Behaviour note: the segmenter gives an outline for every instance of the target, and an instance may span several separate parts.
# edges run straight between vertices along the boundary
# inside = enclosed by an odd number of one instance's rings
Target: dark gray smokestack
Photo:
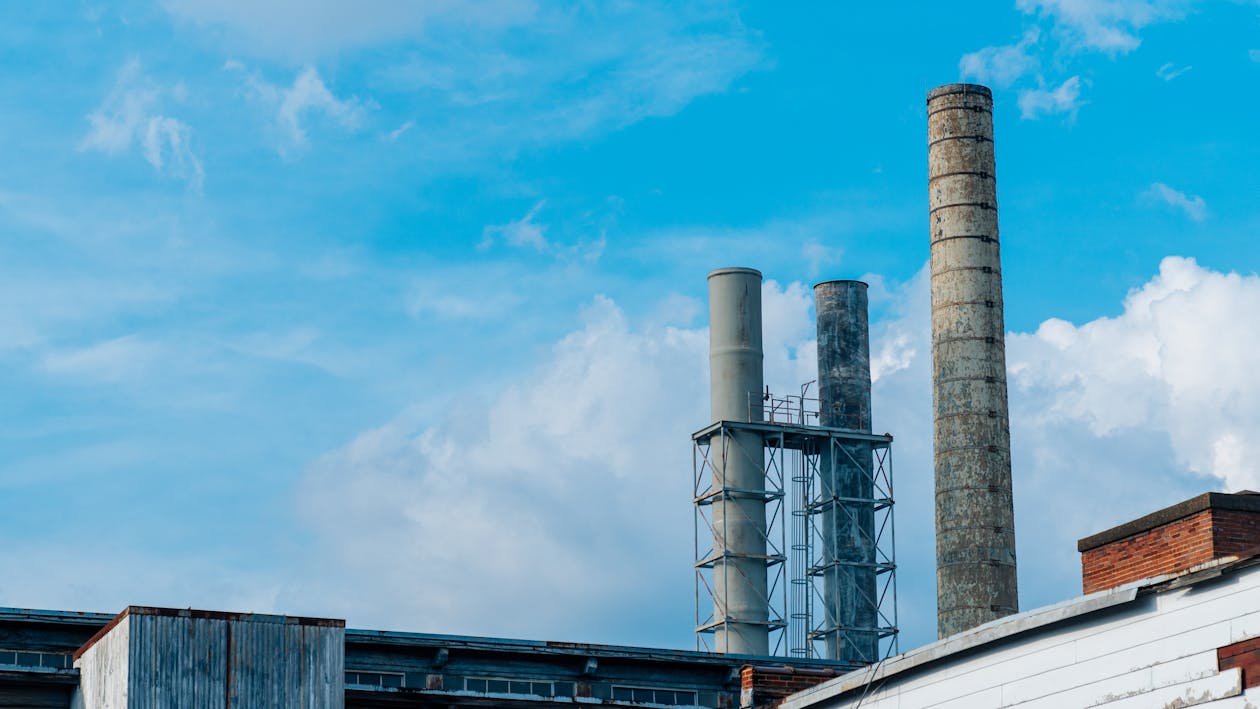
[[[823,540],[825,630],[829,658],[864,663],[878,662],[877,599],[876,592],[872,450],[869,442],[848,441],[822,451],[820,457]],[[859,281],[828,281],[814,286],[817,325],[820,425],[871,433],[871,383],[869,351],[867,284]]]
[[[986,87],[969,84],[951,84],[931,90],[927,97],[929,161],[931,284],[934,385],[934,434],[938,610],[938,636],[948,636],[1018,611],[1002,292],[1000,268],[991,91]]]

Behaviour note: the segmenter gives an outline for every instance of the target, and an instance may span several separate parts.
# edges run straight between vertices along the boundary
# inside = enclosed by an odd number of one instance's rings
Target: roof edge
[[[1260,512],[1260,495],[1250,494],[1234,494],[1215,492],[1208,492],[1143,516],[1133,520],[1078,540],[1078,551],[1082,553],[1156,528],[1198,513],[1211,509]]]

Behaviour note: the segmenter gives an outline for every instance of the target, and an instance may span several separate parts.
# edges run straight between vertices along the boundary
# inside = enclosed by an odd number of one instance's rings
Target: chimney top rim
[[[864,281],[856,279],[831,279],[829,280],[821,281],[813,285],[813,289],[816,290],[821,287],[834,284],[854,284],[859,285],[865,288],[869,288],[869,284]]]
[[[958,94],[973,94],[983,96],[992,100],[992,92],[990,88],[984,85],[968,83],[951,83],[942,85],[930,90],[927,95],[928,102],[941,97]]]
[[[716,276],[739,274],[743,274],[754,275],[762,279],[763,275],[759,270],[747,267],[722,267],[709,272],[707,279],[711,279]]]

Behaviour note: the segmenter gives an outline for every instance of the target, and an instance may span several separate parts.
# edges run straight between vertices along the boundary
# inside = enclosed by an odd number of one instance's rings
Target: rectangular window
[[[559,682],[513,679],[467,677],[464,681],[464,691],[483,693],[529,695],[543,697],[572,697],[575,693],[575,684],[571,682]]]
[[[650,688],[638,687],[614,686],[612,690],[612,699],[616,701],[626,701],[638,703],[673,706],[696,706],[696,692],[692,691]]]
[[[0,665],[14,667],[40,667],[56,669],[65,669],[72,666],[72,661],[70,655],[62,653],[4,650],[0,650]]]
[[[352,671],[346,671],[345,676],[346,686],[386,688],[401,688],[405,686],[405,677],[404,673],[386,672]]]

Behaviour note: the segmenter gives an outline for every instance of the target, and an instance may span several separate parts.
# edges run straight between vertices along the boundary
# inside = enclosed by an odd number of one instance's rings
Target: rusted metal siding
[[[832,501],[822,512],[822,526],[825,593],[823,601],[828,658],[874,664],[879,658],[878,608],[879,600],[876,585],[876,547],[873,467],[871,442],[852,440],[835,447],[826,445],[820,454],[821,498]],[[817,323],[818,385],[820,425],[872,433],[867,283],[847,280],[818,283],[814,288]]]
[[[287,617],[130,608],[124,617],[87,646],[77,662],[81,672],[83,709],[154,709],[177,707],[195,709],[231,709],[235,707],[301,707],[311,709],[338,709],[344,705],[344,629],[340,622]]]
[[[981,85],[953,84],[936,88],[928,94],[930,228],[937,570],[939,637],[946,637],[1018,611],[1002,292],[999,247],[991,91]]]

